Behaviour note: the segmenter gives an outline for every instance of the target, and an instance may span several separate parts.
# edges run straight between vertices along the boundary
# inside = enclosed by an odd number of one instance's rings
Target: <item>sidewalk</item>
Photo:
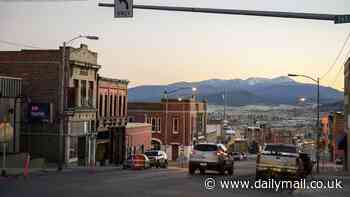
[[[92,167],[84,166],[71,166],[63,168],[62,171],[58,171],[57,165],[51,165],[53,164],[49,165],[48,166],[48,167],[44,169],[42,168],[30,168],[29,171],[29,177],[42,176],[53,174],[74,173],[83,173],[90,174],[108,172],[122,170],[122,166],[117,166],[113,165],[107,166]],[[24,178],[24,173],[23,175],[24,170],[23,168],[19,169],[9,169],[7,170],[16,171],[16,173],[8,173],[6,177],[0,176],[0,181],[5,180],[11,179]]]

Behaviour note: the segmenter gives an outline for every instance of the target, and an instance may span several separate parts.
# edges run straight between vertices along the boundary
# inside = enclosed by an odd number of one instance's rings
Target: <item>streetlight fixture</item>
[[[60,107],[60,117],[59,138],[59,153],[58,171],[61,171],[63,167],[63,136],[65,128],[65,117],[66,119],[65,113],[66,107],[67,109],[68,96],[65,90],[68,84],[69,74],[69,62],[66,66],[66,46],[75,40],[82,38],[88,39],[91,40],[98,40],[99,38],[98,36],[88,35],[80,35],[75,37],[70,40],[66,41],[63,42],[62,53],[62,74],[61,83],[60,100],[61,98]]]
[[[319,115],[320,109],[319,110],[320,98],[320,87],[319,82],[320,80],[318,76],[316,79],[306,75],[292,74],[288,74],[289,77],[302,77],[307,78],[313,81],[317,84],[317,125],[317,134],[316,155],[316,172],[319,173],[319,169],[320,151],[320,119]]]

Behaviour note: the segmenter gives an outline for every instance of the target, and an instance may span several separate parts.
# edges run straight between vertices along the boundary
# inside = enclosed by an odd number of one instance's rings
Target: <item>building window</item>
[[[152,131],[154,131],[155,133],[156,129],[156,118],[154,118],[152,117],[151,121],[152,127]]]
[[[107,114],[107,105],[108,101],[107,103],[108,97],[106,94],[104,97],[104,115],[106,118]]]
[[[145,123],[151,124],[151,122],[150,118],[146,113],[145,115]]]
[[[99,113],[100,117],[102,117],[103,107],[102,109],[103,101],[103,95],[100,95],[99,102]]]
[[[161,124],[160,117],[157,117],[156,122],[156,131],[159,132],[160,132],[161,128]]]
[[[173,128],[172,132],[175,134],[178,134],[179,132],[179,118],[175,117],[177,118],[173,118],[172,123],[172,130]]]
[[[79,106],[79,100],[78,96],[79,92],[79,80],[75,79],[74,78],[73,84],[74,82],[74,92],[71,94],[73,94],[72,97],[72,101],[70,102],[74,102],[73,106]]]
[[[70,142],[69,145],[69,159],[73,159],[77,158],[78,154],[77,156],[78,150],[78,137],[74,136],[72,137],[70,137],[69,142]]]
[[[82,80],[81,83],[81,89],[80,87],[81,93],[81,106],[85,106],[87,105],[86,100],[87,102],[86,87],[86,80]]]
[[[111,118],[113,115],[112,111],[113,113],[112,109],[113,111],[113,95],[110,95],[110,102],[109,107],[110,105],[110,111],[109,112]]]
[[[127,105],[126,100],[126,96],[123,96],[123,116],[126,116],[126,103]]]
[[[114,95],[114,116],[117,116],[117,97],[118,96]]]
[[[94,83],[93,81],[89,81],[88,94],[88,106],[92,107],[93,105],[93,97]]]
[[[153,117],[151,118],[152,130],[154,132],[160,132],[160,118],[158,117]]]
[[[123,115],[121,114],[122,112],[121,113],[122,107],[122,96],[119,96],[118,103],[119,101],[119,107],[118,105],[119,110],[118,115],[121,116]]]
[[[95,120],[91,120],[90,123],[90,129],[91,133],[93,133],[97,130],[95,129],[96,127]]]

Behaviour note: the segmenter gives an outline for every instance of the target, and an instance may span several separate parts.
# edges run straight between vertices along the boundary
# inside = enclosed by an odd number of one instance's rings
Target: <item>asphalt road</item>
[[[221,189],[219,182],[222,180],[254,180],[255,172],[255,163],[252,161],[243,161],[235,163],[235,172],[234,176],[221,176],[214,172],[209,172],[205,175],[198,174],[191,176],[187,173],[187,169],[183,169],[174,167],[170,167],[167,169],[149,169],[141,171],[125,170],[113,170],[91,173],[91,171],[73,171],[57,173],[50,173],[39,176],[32,176],[26,180],[22,179],[0,179],[0,196],[3,197],[62,197],[103,197],[108,196],[147,197],[182,196],[180,197],[195,196],[203,197],[208,196],[245,196],[249,197],[258,196],[318,196],[349,196],[350,192],[350,181],[349,177],[342,178],[344,189],[340,190],[314,190],[308,189],[302,190],[298,190],[291,192],[286,190],[277,192],[269,190],[257,189]],[[205,179],[212,178],[217,184],[213,190],[208,191],[205,187]],[[325,179],[326,177],[314,177]]]

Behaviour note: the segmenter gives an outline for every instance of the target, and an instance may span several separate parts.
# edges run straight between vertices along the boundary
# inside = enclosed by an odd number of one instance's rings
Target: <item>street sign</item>
[[[350,23],[350,15],[337,15],[335,18],[335,24],[348,23]]]
[[[114,17],[117,18],[122,18],[133,17],[133,0],[114,0]]]

